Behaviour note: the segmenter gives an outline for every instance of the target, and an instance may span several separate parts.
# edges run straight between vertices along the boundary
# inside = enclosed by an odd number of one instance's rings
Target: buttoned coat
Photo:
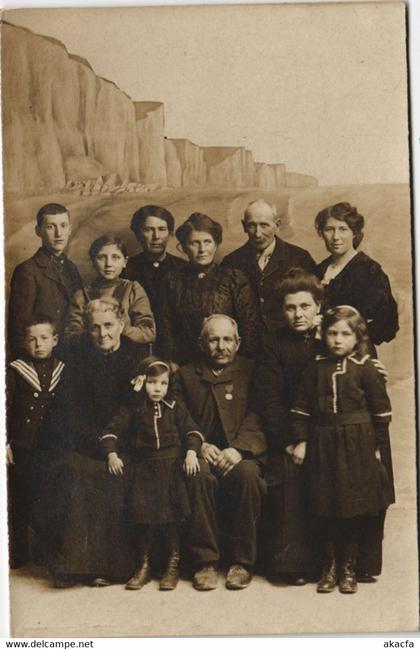
[[[13,272],[9,305],[8,333],[10,343],[14,357],[18,356],[21,352],[23,332],[22,324],[36,314],[41,313],[50,316],[57,324],[61,333],[73,293],[82,287],[82,280],[76,267],[67,257],[63,258],[64,270],[68,279],[67,286],[58,272],[53,269],[50,256],[44,248],[40,248],[31,258],[18,265]]]
[[[47,424],[49,412],[57,394],[60,390],[60,383],[64,367],[64,363],[55,359],[51,359],[50,371],[52,375],[48,386],[42,387],[35,366],[29,359],[16,359],[7,369],[7,441],[13,448],[31,449],[42,443],[40,439],[42,435],[41,428]]]
[[[239,269],[246,275],[254,292],[256,302],[262,319],[268,331],[275,332],[282,323],[281,312],[275,289],[277,285],[292,267],[299,267],[311,273],[315,272],[316,265],[309,252],[295,245],[286,242],[276,236],[276,244],[272,256],[263,271],[258,267],[256,251],[249,242],[226,256],[223,260],[221,266]]]
[[[204,361],[189,364],[181,367],[177,373],[176,399],[184,399],[186,407],[204,435],[205,439],[211,439],[211,424],[214,420],[214,413],[211,409],[216,408],[219,419],[229,447],[230,446],[245,454],[250,459],[262,459],[267,449],[266,440],[259,417],[250,405],[251,387],[254,364],[252,360],[237,356],[232,364],[227,367],[218,376],[214,375]],[[209,394],[214,398],[209,400]]]

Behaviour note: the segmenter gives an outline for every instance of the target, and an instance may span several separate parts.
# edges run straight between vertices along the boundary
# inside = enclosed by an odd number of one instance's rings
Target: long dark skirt
[[[312,523],[309,508],[308,487],[303,467],[294,465],[290,456],[285,453],[274,460],[268,468],[267,476],[268,490],[265,506],[263,533],[265,537],[265,546],[266,568],[270,573],[306,573],[314,570],[314,556],[311,531]]]
[[[116,581],[124,580],[131,574],[134,564],[132,550],[125,518],[125,505],[128,467],[126,457],[123,477],[109,474],[106,461],[83,456],[74,452],[67,452],[59,455],[49,456],[44,454],[44,468],[46,477],[41,487],[40,496],[34,508],[34,528],[45,549],[46,563],[52,573],[67,575],[104,576]]]

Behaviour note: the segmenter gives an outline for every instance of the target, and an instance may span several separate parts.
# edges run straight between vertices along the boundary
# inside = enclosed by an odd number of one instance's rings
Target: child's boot
[[[165,572],[160,581],[159,590],[171,590],[175,589],[179,580],[179,564],[180,560],[179,547],[179,542],[177,530],[172,526],[168,526],[167,535],[169,554],[168,560]]]
[[[333,591],[337,583],[338,578],[337,563],[335,552],[335,548],[333,543],[328,543],[326,550],[326,562],[325,562],[321,577],[317,585],[317,593],[328,593]]]
[[[180,556],[178,550],[174,550],[170,554],[167,565],[166,570],[160,581],[159,590],[171,590],[175,589],[179,580],[179,566]]]
[[[357,580],[355,571],[357,558],[357,549],[352,546],[349,546],[345,548],[343,559],[340,570],[339,587],[339,591],[344,594],[352,594],[357,592]]]
[[[126,585],[125,588],[129,590],[138,590],[140,589],[151,580],[151,570],[149,560],[149,556],[147,552],[143,556],[142,561],[139,567],[135,572]]]

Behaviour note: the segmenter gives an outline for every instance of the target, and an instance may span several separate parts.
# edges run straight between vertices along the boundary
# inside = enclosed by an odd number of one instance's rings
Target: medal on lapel
[[[233,398],[233,391],[234,387],[232,383],[230,383],[225,385],[225,398],[226,400],[231,401]]]

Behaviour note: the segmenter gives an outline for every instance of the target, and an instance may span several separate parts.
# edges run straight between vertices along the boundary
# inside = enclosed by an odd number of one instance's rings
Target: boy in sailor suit
[[[39,446],[42,431],[65,365],[54,356],[54,349],[59,341],[55,324],[49,316],[40,315],[32,318],[24,327],[24,355],[10,363],[7,369],[7,438],[6,457],[8,472],[10,563],[13,568],[20,567],[29,561],[29,552],[28,533],[31,515],[32,505],[36,497],[35,485],[33,481],[33,457],[35,449]]]

